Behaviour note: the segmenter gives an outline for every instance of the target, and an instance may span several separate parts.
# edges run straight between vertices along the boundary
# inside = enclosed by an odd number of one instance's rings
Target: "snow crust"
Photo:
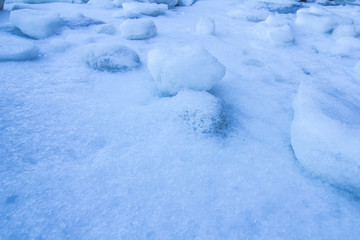
[[[120,29],[122,37],[123,37],[130,40],[143,40],[155,37],[157,34],[157,28],[155,24],[152,20],[146,19],[128,19],[121,24]]]
[[[206,50],[198,46],[187,45],[185,46],[177,46],[166,48],[157,48],[150,51],[148,55],[148,67],[158,89],[163,93],[173,95],[184,89],[189,89],[199,91],[208,91],[218,82],[224,77],[226,71],[224,66],[213,56]]]
[[[0,240],[125,239],[203,239],[358,240],[360,233],[359,150],[360,0],[328,0],[300,2],[296,0],[200,0],[187,7],[180,7],[185,1],[92,0],[86,1],[7,0],[0,14]],[[134,41],[124,37],[120,27],[129,17],[156,23],[157,35],[153,38]],[[121,7],[123,3],[149,4],[166,4],[169,9],[156,17],[130,12]],[[42,12],[39,16],[23,14],[16,19],[33,33],[51,31],[50,36],[38,38],[30,36],[12,23],[11,15],[21,10]],[[203,16],[211,17],[216,24],[216,34],[212,36],[196,32],[196,25]],[[54,13],[64,27],[48,28],[48,14]],[[145,26],[129,28],[144,33],[151,29]]]

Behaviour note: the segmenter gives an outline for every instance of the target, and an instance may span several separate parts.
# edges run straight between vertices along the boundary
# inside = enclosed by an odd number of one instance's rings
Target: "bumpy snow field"
[[[304,3],[293,0],[91,0],[87,2],[80,0],[7,0],[0,14],[0,240],[9,240],[158,239],[220,239],[297,240],[311,239],[360,240],[360,0],[310,1]]]

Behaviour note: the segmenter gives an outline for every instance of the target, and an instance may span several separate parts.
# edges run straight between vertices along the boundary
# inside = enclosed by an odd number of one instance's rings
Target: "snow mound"
[[[225,118],[223,112],[223,108],[221,102],[214,96],[207,92],[199,92],[189,90],[185,91],[180,92],[169,100],[174,112],[179,119],[185,123],[188,128],[198,133],[206,134],[210,134],[219,133],[226,128]]]
[[[169,8],[172,8],[176,6],[178,2],[178,0],[135,0],[138,2],[153,3],[163,4],[167,4]]]
[[[357,33],[355,27],[352,25],[338,25],[340,26],[336,27],[332,34],[332,35],[334,39],[338,39],[344,37],[356,37]]]
[[[256,25],[253,31],[255,36],[257,36],[257,38],[268,42],[275,46],[286,46],[291,44],[295,41],[293,32],[289,25],[287,24],[287,20],[281,17],[277,16],[270,15],[264,22],[261,22]]]
[[[291,128],[291,143],[297,158],[304,168],[330,182],[356,192],[360,193],[360,109],[360,98],[358,93],[359,83],[343,80],[336,83],[328,81],[321,83],[301,84],[296,98],[294,102],[294,118]]]
[[[143,40],[151,38],[157,35],[157,28],[155,24],[152,20],[148,19],[128,19],[121,24],[120,29],[122,37],[123,37],[129,40]]]
[[[89,0],[87,4],[91,5],[92,6],[100,8],[109,9],[113,7],[114,5],[113,1],[111,0]]]
[[[0,39],[0,61],[18,61],[31,60],[37,58],[39,54],[39,48],[35,46],[32,42],[26,40],[11,36],[1,36]]]
[[[342,56],[353,57],[360,57],[360,40],[359,38],[351,37],[342,37],[337,40],[336,41],[334,45],[330,50],[333,54]]]
[[[113,45],[103,44],[89,44],[86,49],[85,60],[86,63],[90,68],[101,71],[116,72],[122,72],[130,70],[138,67],[140,63],[140,59],[137,53],[133,50],[125,46],[118,44]]]
[[[200,47],[194,46],[177,46],[179,47],[157,48],[150,51],[148,55],[148,67],[158,89],[163,93],[173,95],[184,89],[189,89],[199,91],[208,91],[218,82],[222,79],[226,71],[225,67],[213,56],[206,50]]]
[[[115,26],[111,24],[104,24],[97,26],[95,29],[96,32],[99,33],[107,34],[112,35],[116,33],[116,31],[117,31]]]
[[[254,9],[251,11],[246,10],[248,9],[234,9],[227,12],[227,16],[231,18],[236,19],[252,22],[259,22],[263,21],[268,17],[270,13],[265,9]]]
[[[122,5],[123,9],[129,12],[137,14],[141,14],[155,17],[164,14],[168,9],[168,5],[164,4],[150,3],[128,2],[129,3],[123,3]]]
[[[308,9],[301,9],[297,11],[297,14],[295,22],[296,27],[300,30],[305,33],[311,34],[318,33],[322,34],[327,33],[331,33],[335,28],[338,24],[335,17],[328,13],[322,9],[312,7]]]
[[[360,61],[359,61],[355,64],[354,69],[355,71],[360,74]]]
[[[11,23],[15,25],[18,28],[25,34],[36,39],[40,39],[48,37],[59,32],[62,25],[62,22],[59,16],[59,14],[43,10],[25,9],[20,10],[12,11],[9,18]]]
[[[177,5],[180,6],[192,6],[190,5],[194,4],[195,0],[178,0],[178,1]]]
[[[207,35],[211,35],[215,34],[215,23],[213,19],[208,17],[202,17],[198,22],[196,28],[197,33]]]

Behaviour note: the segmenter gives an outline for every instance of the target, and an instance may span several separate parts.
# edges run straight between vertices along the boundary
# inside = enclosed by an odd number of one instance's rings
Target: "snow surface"
[[[164,4],[148,3],[128,2],[124,3],[122,3],[122,8],[129,12],[131,12],[137,14],[141,14],[149,16],[153,16],[155,17],[164,14],[168,9],[168,5]]]
[[[86,4],[73,4],[69,1],[28,4],[23,2],[44,2],[44,0],[8,0],[0,14],[0,56],[28,56],[26,49],[37,49],[37,54],[25,61],[0,61],[0,240],[57,239],[265,239],[334,239],[358,240],[360,235],[359,151],[360,54],[358,44],[360,30],[360,1],[313,1],[304,4],[294,0],[199,0],[189,7],[175,7],[178,1],[141,1],[169,4],[170,8],[165,14],[153,17],[128,13],[112,0],[92,0]],[[11,11],[15,6],[24,10],[42,11],[41,16],[57,16],[64,25],[59,31],[36,40],[9,21],[9,16],[21,10]],[[158,34],[155,38],[133,41],[122,37],[120,26],[130,17],[152,20],[156,25]],[[216,23],[216,35],[205,35],[196,33],[196,25],[201,17],[211,17]],[[48,19],[37,21],[41,17],[24,21],[19,15],[18,20],[33,32],[38,29],[42,33],[47,31]],[[226,73],[221,80],[207,82],[205,76],[213,70],[214,58],[226,68]],[[178,83],[187,83],[169,95],[164,93],[156,79],[157,74],[180,82],[166,82],[172,91]],[[185,58],[180,46],[200,46],[208,52],[188,50],[187,54],[199,58]],[[104,24],[112,24],[117,30],[113,35],[96,32]],[[150,53],[156,48],[164,57],[151,66],[153,59]],[[108,71],[109,66],[130,66],[130,71]],[[125,46],[137,53],[138,59],[130,50],[117,52],[109,46]],[[87,65],[85,55],[92,52],[98,54]],[[186,89],[191,82],[208,89]],[[105,66],[99,72],[90,66]]]
[[[39,48],[35,46],[32,42],[16,37],[10,36],[1,36],[0,41],[0,61],[18,61],[31,60],[37,58],[39,54]]]

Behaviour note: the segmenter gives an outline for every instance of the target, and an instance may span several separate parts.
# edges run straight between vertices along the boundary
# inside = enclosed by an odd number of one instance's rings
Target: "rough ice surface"
[[[198,22],[196,26],[196,31],[200,34],[211,35],[215,34],[216,27],[215,23],[213,19],[208,17],[202,17]]]
[[[95,29],[96,32],[99,33],[107,34],[111,35],[115,34],[117,30],[115,26],[111,24],[104,24],[97,26]]]
[[[146,3],[169,4],[172,8],[156,18],[128,12],[118,5],[127,2],[142,2],[131,0],[96,0],[91,3],[51,1],[47,3],[29,4],[22,2],[38,0],[6,0],[4,11],[0,12],[0,55],[23,56],[27,49],[39,49],[35,58],[24,61],[0,61],[0,240],[121,239],[125,240],[142,239],[201,239],[358,240],[360,235],[359,155],[359,98],[360,54],[358,47],[360,32],[360,0],[328,0],[300,2],[296,0],[200,0],[188,7],[174,6],[180,1],[141,1]],[[8,20],[12,9],[17,9],[36,9],[46,13],[57,12],[65,26],[57,33],[41,40],[25,35]],[[119,27],[127,18],[149,19],[156,23],[158,35],[148,40],[134,41],[122,37]],[[195,29],[201,16],[210,16],[216,23],[216,36],[198,34]],[[111,24],[119,30],[113,34],[98,34],[97,29]],[[209,81],[209,73],[223,73],[226,67],[226,73],[220,81]],[[207,50],[184,49],[177,47],[191,44]],[[89,67],[84,57],[87,53],[92,53]],[[164,81],[165,85],[156,81],[157,76]],[[29,20],[31,27],[39,22]]]
[[[149,3],[167,4],[169,8],[171,8],[175,7],[178,2],[178,0],[136,0],[134,1]]]
[[[21,39],[17,37],[5,36],[0,36],[0,61],[18,61],[31,60],[37,58],[39,54],[39,48],[29,41]]]
[[[117,44],[113,45],[105,44],[91,44],[86,47],[86,53],[84,57],[86,63],[89,67],[99,71],[120,72],[127,71],[136,68],[140,63],[139,57],[135,51],[125,46]]]
[[[149,52],[148,57],[148,67],[158,89],[163,93],[172,95],[184,89],[188,89],[200,91],[208,91],[219,81],[225,76],[225,67],[213,56],[206,50],[197,46],[187,45],[185,46],[175,46],[168,48],[157,48]]]
[[[123,37],[130,40],[143,40],[151,38],[156,36],[157,34],[157,28],[155,24],[152,20],[146,19],[128,19],[122,23],[120,27],[121,35]]]
[[[23,10],[18,10],[10,12],[10,22],[18,28],[25,34],[36,39],[40,39],[48,37],[59,32],[61,25],[62,27],[62,22],[60,18],[59,14],[52,12],[42,10],[28,9],[21,9]]]
[[[164,4],[148,3],[130,2],[126,2],[128,3],[123,3],[122,6],[126,11],[131,12],[137,14],[141,14],[149,16],[153,16],[155,17],[164,14],[168,9],[168,5]]]

